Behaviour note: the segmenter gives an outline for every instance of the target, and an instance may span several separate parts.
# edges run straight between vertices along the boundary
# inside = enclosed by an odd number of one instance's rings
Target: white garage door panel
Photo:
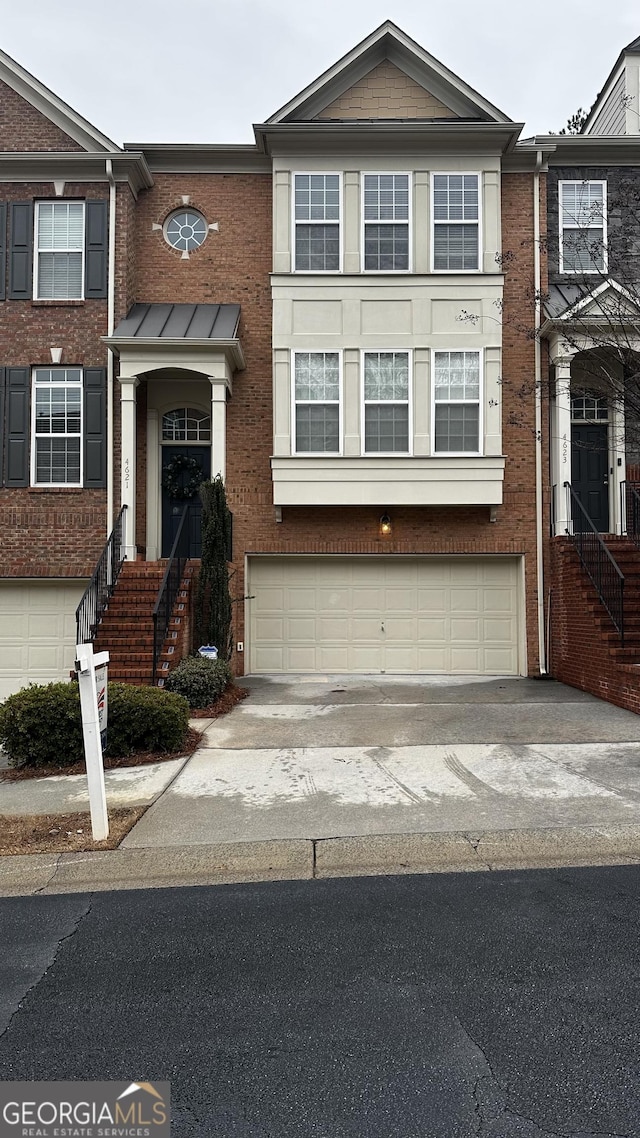
[[[518,674],[519,608],[519,562],[517,558],[357,557],[256,557],[249,562],[250,624],[250,670],[254,672],[406,672],[478,674]]]
[[[71,580],[59,581],[5,581],[0,581],[0,701],[31,682],[40,683],[68,679],[75,653],[75,611],[86,586],[86,581]]]

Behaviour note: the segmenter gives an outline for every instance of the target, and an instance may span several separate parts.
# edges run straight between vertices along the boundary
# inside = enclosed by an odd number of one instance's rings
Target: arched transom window
[[[183,407],[172,410],[163,415],[162,424],[162,441],[181,442],[209,442],[211,438],[211,420],[209,415],[196,409]]]
[[[583,421],[590,422],[595,421],[606,422],[609,416],[608,403],[607,399],[591,392],[581,392],[571,396],[571,416],[573,421]]]

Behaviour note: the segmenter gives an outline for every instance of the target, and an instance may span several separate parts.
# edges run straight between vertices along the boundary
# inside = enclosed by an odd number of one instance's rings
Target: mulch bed
[[[195,728],[190,727],[183,746],[179,750],[168,752],[136,752],[128,756],[116,757],[104,757],[104,771],[151,764],[189,756],[199,748],[203,739],[203,733]],[[70,765],[56,765],[0,770],[0,781],[12,782],[52,776],[85,774],[86,769],[84,760]],[[220,698],[207,708],[201,709],[191,709],[190,718],[212,719],[228,713],[238,703],[248,696],[248,690],[230,684]]]

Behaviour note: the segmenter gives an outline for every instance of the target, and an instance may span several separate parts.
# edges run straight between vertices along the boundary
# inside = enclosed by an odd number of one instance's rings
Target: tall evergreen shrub
[[[202,550],[195,605],[195,626],[196,646],[208,644],[217,646],[219,658],[226,661],[230,659],[232,647],[232,607],[229,586],[229,575],[227,558],[231,543],[231,515],[227,505],[223,479],[218,475],[215,479],[203,482],[199,491],[202,502]]]

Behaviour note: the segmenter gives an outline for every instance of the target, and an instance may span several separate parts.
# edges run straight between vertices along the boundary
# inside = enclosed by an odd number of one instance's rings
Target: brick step
[[[109,674],[109,679],[115,684],[135,684],[139,687],[146,687],[150,686],[151,680],[151,669],[149,664],[149,670],[144,674],[138,671],[123,670],[113,674]]]
[[[636,648],[628,648],[614,648],[610,649],[610,654],[616,662],[627,663],[636,663],[640,664],[640,649]]]
[[[106,611],[103,617],[103,624],[106,620],[110,623],[122,620],[129,620],[152,619],[153,606],[148,605],[146,606],[117,606]]]
[[[113,655],[117,653],[134,652],[138,653],[145,652],[153,652],[154,646],[154,636],[138,636],[134,637],[122,636],[103,636],[100,641],[100,647],[98,651],[105,649]]]
[[[146,637],[153,636],[153,626],[151,618],[145,619],[134,620],[130,618],[129,620],[107,622],[100,626],[100,628],[96,636],[96,640],[103,640],[115,636],[122,640],[128,639],[130,640],[139,636]]]
[[[601,641],[615,648],[622,647],[620,639],[620,635],[615,629],[609,632],[601,632],[600,637]],[[633,649],[640,653],[640,634],[632,634],[627,632],[625,627],[625,638],[624,645],[625,649]]]

